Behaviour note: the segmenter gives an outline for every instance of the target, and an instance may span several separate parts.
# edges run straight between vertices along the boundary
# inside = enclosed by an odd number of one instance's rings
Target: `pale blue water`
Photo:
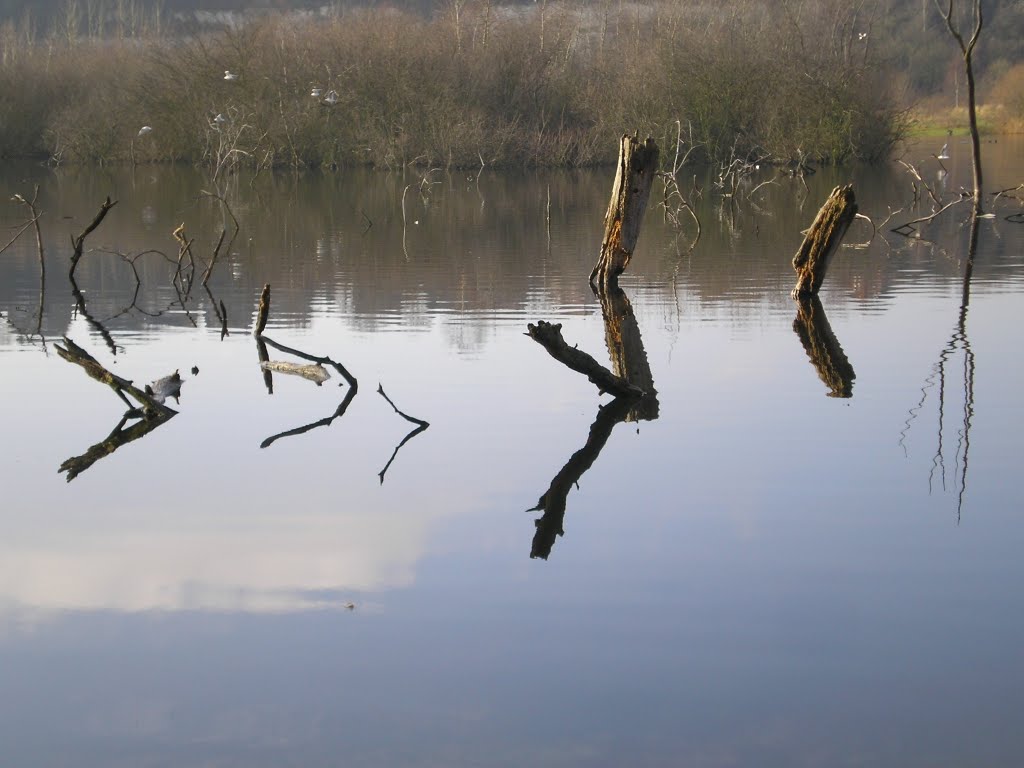
[[[653,204],[623,286],[633,306],[658,392],[658,420],[620,423],[568,497],[564,521],[547,559],[531,559],[538,497],[585,442],[605,397],[524,335],[528,321],[560,321],[565,339],[606,362],[601,308],[586,284],[599,244],[610,174],[438,175],[426,201],[409,189],[404,250],[400,198],[410,178],[363,173],[236,180],[228,193],[242,230],[205,291],[197,284],[182,308],[160,255],[139,257],[140,292],[121,257],[90,251],[76,273],[89,312],[114,345],[78,311],[67,279],[68,235],[80,231],[108,193],[120,201],[87,245],[134,255],[153,248],[178,256],[170,231],[183,221],[206,259],[221,228],[201,174],[164,168],[103,172],[24,168],[3,180],[5,198],[39,184],[48,273],[40,322],[38,264],[30,232],[0,257],[0,427],[5,504],[0,512],[0,764],[23,766],[838,766],[1016,765],[1024,751],[1024,623],[1018,587],[1024,574],[1020,321],[1024,307],[1024,228],[1005,220],[1021,203],[1005,200],[980,226],[964,314],[968,210],[952,209],[916,243],[887,232],[838,256],[822,291],[822,309],[855,374],[851,398],[831,397],[795,331],[790,258],[829,188],[853,179],[862,210],[877,223],[910,201],[908,177],[898,168],[822,171],[803,186],[784,178],[732,212],[708,186],[700,211],[704,233],[694,253],[684,254]],[[144,383],[178,369],[185,380],[176,417],[66,481],[58,466],[107,437],[125,411],[114,395],[54,352],[65,333],[119,375]],[[250,327],[263,283],[273,285],[270,339],[342,363],[358,379],[358,393],[333,423],[259,447],[267,437],[332,416],[349,391],[335,371],[324,386],[276,373],[268,395]],[[1017,185],[1024,173],[1020,140],[985,145],[991,190]],[[968,146],[954,143],[946,194],[969,182]],[[376,391],[379,383],[400,410],[431,423],[388,458],[411,428]],[[224,301],[231,334],[222,340],[214,302]],[[846,242],[868,241],[872,228],[856,222]],[[0,224],[17,226],[25,213],[11,203]],[[911,155],[928,170],[930,146]]]

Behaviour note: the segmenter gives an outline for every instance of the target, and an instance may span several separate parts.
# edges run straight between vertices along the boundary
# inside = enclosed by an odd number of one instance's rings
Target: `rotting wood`
[[[69,277],[73,279],[77,265],[83,254],[84,243],[87,236],[93,232],[102,222],[111,209],[116,205],[118,201],[114,201],[108,196],[93,220],[82,232],[78,237],[72,237],[73,255],[72,253],[69,273]]]
[[[79,365],[92,378],[110,387],[127,406],[134,407],[125,395],[132,397],[141,407],[146,416],[154,415],[167,416],[177,412],[159,402],[152,396],[134,386],[133,382],[113,374],[103,366],[85,350],[72,341],[69,337],[65,336],[63,340],[66,348],[55,345],[58,354],[67,361]]]
[[[566,343],[561,333],[562,324],[553,324],[542,320],[534,324],[528,324],[528,336],[542,345],[551,356],[569,368],[585,375],[602,392],[607,392],[617,396],[634,397],[644,397],[645,391],[613,373],[601,365],[590,355]]]
[[[858,210],[852,184],[844,187],[835,187],[815,218],[801,246],[792,261],[798,280],[791,294],[793,298],[817,294],[826,275],[830,260],[838,249],[847,230],[857,214]]]
[[[653,139],[649,137],[641,144],[637,135],[621,137],[617,169],[608,210],[605,217],[605,232],[599,259],[589,278],[592,287],[596,292],[601,287],[615,287],[619,276],[626,268],[634,251],[658,166],[659,150]]]
[[[270,309],[270,296],[271,288],[268,282],[263,288],[260,296],[256,324],[254,330],[253,335],[257,337],[261,336],[266,326]]]
[[[265,336],[258,336],[256,340],[262,364],[268,356],[266,347],[268,345],[284,353],[293,355],[323,366],[329,365],[335,369],[349,386],[344,398],[332,415],[308,424],[282,432],[267,438],[260,444],[260,448],[267,448],[281,438],[303,434],[316,428],[328,426],[344,414],[358,391],[358,382],[344,366],[328,357],[320,357],[280,344]],[[269,391],[272,395],[272,385],[270,370],[264,367],[264,375]]]
[[[322,365],[315,363],[306,365],[282,361],[261,361],[261,368],[284,374],[297,376],[311,381],[320,386],[330,378],[330,374]]]
[[[855,372],[830,326],[819,298],[815,295],[798,299],[798,313],[793,323],[793,327],[820,378],[830,390],[828,396],[838,398],[851,398]]]
[[[623,290],[617,286],[599,292],[605,328],[606,342],[614,374],[643,391],[645,395],[635,403],[628,416],[626,421],[655,420],[659,413],[659,404],[651,370],[641,336],[639,327],[629,299]]]

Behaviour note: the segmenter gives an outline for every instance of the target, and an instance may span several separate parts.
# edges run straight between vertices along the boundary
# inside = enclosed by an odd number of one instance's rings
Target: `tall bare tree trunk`
[[[974,212],[975,216],[983,214],[982,197],[982,172],[980,142],[976,112],[976,92],[972,61],[972,56],[983,26],[983,14],[981,0],[974,0],[973,12],[975,24],[970,40],[966,42],[953,20],[953,0],[948,0],[944,10],[939,0],[935,0],[936,6],[948,29],[961,50],[964,63],[968,89],[968,107],[969,123],[972,142]]]

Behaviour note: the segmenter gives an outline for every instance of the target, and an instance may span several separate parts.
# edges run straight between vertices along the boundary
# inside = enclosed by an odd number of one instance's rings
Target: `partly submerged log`
[[[644,396],[635,402],[626,421],[654,420],[658,417],[659,404],[651,370],[641,336],[640,329],[628,298],[624,291],[618,286],[599,291],[605,330],[605,335],[613,372],[618,376],[644,392]]]
[[[127,396],[135,400],[142,408],[147,417],[172,415],[177,412],[155,399],[152,395],[135,387],[133,382],[111,373],[82,348],[65,336],[63,340],[66,348],[55,345],[58,354],[67,361],[79,365],[92,378],[111,387],[117,396],[129,407],[133,407]]]
[[[819,376],[829,389],[829,397],[844,398],[852,397],[852,389],[855,378],[855,372],[830,326],[819,298],[815,295],[798,299],[798,313],[793,323],[793,327]]]
[[[279,433],[267,438],[260,444],[260,448],[267,448],[280,438],[303,434],[316,428],[329,426],[337,419],[343,416],[358,391],[358,382],[344,366],[328,357],[322,357],[311,355],[303,351],[280,344],[265,336],[258,336],[256,340],[265,380],[269,391],[272,395],[272,378],[271,369],[264,364],[268,362],[267,345],[287,354],[293,355],[321,366],[330,366],[336,370],[349,386],[345,396],[332,415],[316,421]]]
[[[329,372],[321,365],[317,363],[305,365],[282,361],[268,361],[261,361],[261,368],[266,371],[272,371],[301,377],[314,382],[319,386],[330,378]]]
[[[659,150],[653,139],[649,137],[641,144],[638,137],[625,135],[621,139],[617,169],[608,210],[605,219],[605,232],[599,259],[590,276],[590,283],[593,288],[617,286],[618,277],[627,267],[635,248],[658,164]]]
[[[528,324],[528,335],[543,346],[551,356],[571,369],[583,374],[603,392],[608,392],[614,395],[634,398],[644,396],[645,392],[625,379],[616,375],[601,365],[590,355],[566,343],[561,333],[562,324],[552,324],[545,321],[539,321],[535,324]]]
[[[825,277],[831,259],[840,246],[843,237],[856,215],[858,210],[852,185],[835,188],[819,211],[791,263],[799,276],[791,295],[795,298],[817,294]]]

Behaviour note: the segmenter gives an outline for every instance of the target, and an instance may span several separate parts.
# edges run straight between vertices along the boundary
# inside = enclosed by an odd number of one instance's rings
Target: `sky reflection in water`
[[[135,306],[119,257],[90,252],[76,274],[90,315],[107,331],[117,353],[76,308],[62,266],[67,240],[109,192],[121,201],[89,244],[129,252],[175,248],[169,232],[184,219],[207,254],[220,231],[215,207],[192,200],[203,181],[189,172],[140,168],[134,173],[41,175],[48,268],[40,338],[34,334],[40,287],[34,249],[23,241],[0,264],[4,508],[0,518],[0,763],[15,765],[901,765],[1006,764],[1021,753],[1024,627],[1016,586],[1021,581],[1020,381],[1024,372],[1015,332],[1024,287],[1021,228],[1002,221],[982,221],[965,323],[960,323],[968,229],[955,214],[929,230],[930,246],[890,236],[842,253],[826,281],[819,308],[856,379],[827,386],[805,350],[810,320],[799,323],[789,260],[821,199],[851,172],[822,171],[799,208],[800,187],[785,180],[766,188],[757,210],[719,211],[707,190],[699,248],[682,256],[653,207],[624,284],[658,391],[657,420],[615,422],[591,465],[567,491],[561,536],[550,535],[546,561],[534,558],[538,498],[602,425],[597,391],[523,335],[528,321],[556,320],[568,342],[607,361],[602,309],[585,284],[598,247],[608,174],[452,175],[416,206],[402,251],[399,178],[357,173],[239,185],[232,195],[243,233],[204,291],[182,312],[161,259],[139,261],[143,287]],[[57,467],[107,437],[124,413],[123,403],[53,351],[65,333],[116,374],[143,383],[178,369],[184,379],[177,416],[67,481]],[[358,392],[331,423],[260,447],[268,438],[336,415],[350,390],[339,375],[321,385],[277,373],[269,396],[249,329],[262,283],[274,285],[269,335],[277,343],[340,362],[358,379]],[[862,210],[878,222],[905,200],[906,179],[893,169],[852,172]],[[988,145],[993,188],[1016,185],[1024,174],[1019,143]],[[400,410],[431,423],[389,458],[411,428],[376,391],[379,383]],[[955,147],[949,190],[969,178],[967,148]],[[219,301],[227,308],[230,335],[220,340]],[[543,217],[549,188],[553,214],[549,236]],[[24,190],[23,174],[7,180],[8,193]]]

